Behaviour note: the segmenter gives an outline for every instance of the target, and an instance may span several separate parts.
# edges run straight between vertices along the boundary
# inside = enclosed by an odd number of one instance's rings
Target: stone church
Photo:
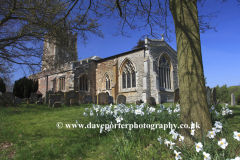
[[[104,92],[113,97],[113,102],[116,103],[118,94],[126,96],[126,103],[135,103],[138,99],[146,102],[149,97],[155,98],[157,104],[168,102],[173,102],[174,94],[174,89],[177,89],[179,85],[178,76],[178,71],[177,52],[165,42],[164,38],[160,39],[153,39],[145,38],[145,46],[141,48],[136,49],[115,55],[105,58],[101,58],[97,56],[94,56],[78,61],[77,44],[77,34],[69,33],[70,35],[69,45],[73,47],[71,54],[75,56],[69,56],[69,53],[60,54],[60,50],[56,44],[45,41],[44,44],[44,48],[41,72],[29,76],[28,78],[38,80],[39,87],[38,92],[42,93],[43,97],[45,97],[47,91],[57,92],[60,91],[64,92],[73,91],[78,92],[78,94],[82,96],[86,95],[90,95],[94,103],[96,103],[96,95],[99,93]],[[63,59],[61,63],[54,67],[48,67],[59,59]]]

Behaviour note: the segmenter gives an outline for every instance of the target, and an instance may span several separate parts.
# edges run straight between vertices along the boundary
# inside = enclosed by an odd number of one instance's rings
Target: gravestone
[[[49,92],[46,92],[45,97],[45,103],[47,103],[48,105],[49,99],[49,95],[51,94],[55,94],[51,91],[47,91]]]
[[[39,96],[38,101],[44,102],[44,100],[41,96],[40,98]]]
[[[233,92],[231,95],[231,106],[234,106],[235,104],[235,94]]]
[[[112,96],[108,96],[108,104],[114,103],[113,102],[113,97]]]
[[[216,89],[217,88],[213,87],[212,92],[212,99],[213,105],[216,105]]]
[[[78,103],[79,103],[77,99],[70,99],[70,103],[71,107],[73,105],[78,105]]]
[[[27,100],[27,104],[34,104],[34,103],[30,98],[28,99]]]
[[[0,92],[0,96],[4,95],[2,94],[4,93]]]
[[[156,105],[156,102],[154,97],[149,97],[147,101],[148,104],[151,105]]]
[[[86,95],[86,97],[85,95],[82,101],[83,103],[84,104],[92,103],[92,97],[90,95]]]
[[[206,87],[207,103],[209,107],[211,104],[211,100],[210,102],[211,98],[211,92],[209,86]]]
[[[97,104],[104,105],[108,104],[108,94],[106,93],[99,93],[98,95],[98,99],[99,103]]]
[[[134,103],[137,105],[140,105],[140,103],[141,105],[140,100],[138,100]]]
[[[118,95],[117,100],[117,104],[122,104],[120,103],[125,104],[126,104],[126,96],[122,95]]]
[[[61,101],[64,102],[64,92],[60,91],[56,92],[56,94],[61,95]]]
[[[43,101],[38,101],[37,100],[36,105],[43,105]]]
[[[70,105],[70,100],[73,99],[77,99],[78,101],[78,92],[74,91],[70,91],[68,92],[64,92],[64,104],[68,106]]]
[[[33,93],[32,91],[31,96],[31,100],[34,104],[38,99],[38,94],[37,93]]]
[[[50,94],[49,97],[49,106],[51,106],[56,102],[61,102],[61,95],[55,94]]]
[[[180,100],[179,93],[179,88],[178,88],[174,90],[174,105],[177,101],[178,103],[179,98]]]
[[[15,98],[14,101],[15,104],[20,104],[21,103],[21,99],[19,98]]]
[[[14,96],[12,92],[5,92],[3,95],[3,99],[6,101],[11,101],[9,102],[13,103],[14,97]]]
[[[61,107],[61,102],[56,102],[53,104],[53,108],[57,107]]]

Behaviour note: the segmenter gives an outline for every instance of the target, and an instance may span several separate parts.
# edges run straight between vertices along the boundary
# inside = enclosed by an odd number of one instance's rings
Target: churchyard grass
[[[174,150],[180,152],[176,146],[172,150],[164,144],[164,140],[161,145],[158,139],[160,135],[162,139],[172,140],[175,144],[175,141],[169,133],[172,130],[155,129],[157,130],[143,129],[113,129],[109,132],[103,129],[101,134],[99,128],[93,129],[66,128],[58,129],[56,126],[57,122],[61,122],[64,124],[76,124],[76,120],[81,124],[87,125],[89,122],[105,124],[107,122],[116,124],[116,118],[110,115],[100,116],[100,110],[96,117],[96,111],[92,109],[94,116],[90,116],[89,111],[85,111],[85,107],[91,109],[93,105],[89,104],[78,106],[65,106],[58,108],[49,108],[46,104],[42,105],[28,104],[23,103],[17,107],[10,107],[6,108],[0,107],[0,159],[42,159],[86,159],[93,160],[97,159],[101,160],[106,159],[132,159],[130,160],[139,159],[165,159],[175,159]],[[185,159],[204,159],[202,151],[209,153],[212,159],[218,159],[222,156],[223,159],[233,159],[240,155],[240,142],[233,138],[233,131],[240,132],[240,105],[228,108],[233,111],[233,115],[227,114],[225,117],[227,124],[223,123],[222,132],[216,134],[215,138],[210,140],[211,143],[205,144],[203,141],[203,150],[197,153],[195,147],[191,150],[182,150],[180,155]],[[169,114],[166,109],[160,113],[156,113],[161,106],[157,105],[154,112],[147,114],[148,110],[146,106],[143,110],[145,115],[135,115],[132,113],[127,114],[118,112],[118,116],[122,114],[121,124],[131,124],[136,121],[137,124],[146,123],[150,124],[155,123],[170,124],[179,124],[178,113]],[[217,144],[220,138],[225,138],[228,143],[227,149],[222,149]],[[220,104],[214,108],[219,112],[223,105]],[[170,103],[166,103],[164,108],[169,108]],[[135,106],[134,104],[127,104],[126,107]],[[172,110],[177,106],[172,105]],[[107,105],[99,105],[104,108]],[[88,116],[83,115],[84,111]],[[217,150],[210,150],[214,148]]]

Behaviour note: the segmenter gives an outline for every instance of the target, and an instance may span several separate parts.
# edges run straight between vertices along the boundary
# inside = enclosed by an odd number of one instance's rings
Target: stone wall
[[[113,82],[113,65],[117,62],[114,62],[118,59],[111,59],[103,62],[101,62],[97,64],[96,73],[96,87],[97,91],[101,90],[101,92],[108,92],[111,97],[112,95],[112,88],[115,84]],[[108,75],[110,79],[110,89],[106,89],[105,81],[106,75]]]
[[[143,87],[144,68],[144,58],[145,51],[143,50],[139,50],[141,51],[134,52],[130,54],[125,55],[121,56],[121,54],[118,59],[118,70],[119,68],[118,77],[119,81],[118,82],[119,90],[119,94],[126,96],[126,103],[135,103],[136,100],[138,100],[142,99]],[[121,74],[121,70],[123,66],[122,66],[126,60],[130,60],[134,66],[135,67],[136,75],[136,87],[131,89],[122,89],[121,80],[122,79]]]

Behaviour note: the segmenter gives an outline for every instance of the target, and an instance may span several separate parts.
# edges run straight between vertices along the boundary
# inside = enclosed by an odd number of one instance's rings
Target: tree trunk
[[[179,134],[185,137],[186,142],[191,142],[189,143],[194,144],[193,142],[197,140],[196,138],[202,138],[203,132],[206,133],[212,130],[212,125],[207,103],[206,90],[204,78],[201,50],[200,38],[198,18],[197,0],[169,0],[170,9],[174,20],[176,36],[177,44],[178,65],[179,87],[179,92],[181,101],[180,105],[181,109],[180,114],[180,124],[188,124],[189,128],[191,126],[191,122],[198,123],[201,129],[195,129],[195,135],[193,136],[190,135],[192,129],[180,129]]]

